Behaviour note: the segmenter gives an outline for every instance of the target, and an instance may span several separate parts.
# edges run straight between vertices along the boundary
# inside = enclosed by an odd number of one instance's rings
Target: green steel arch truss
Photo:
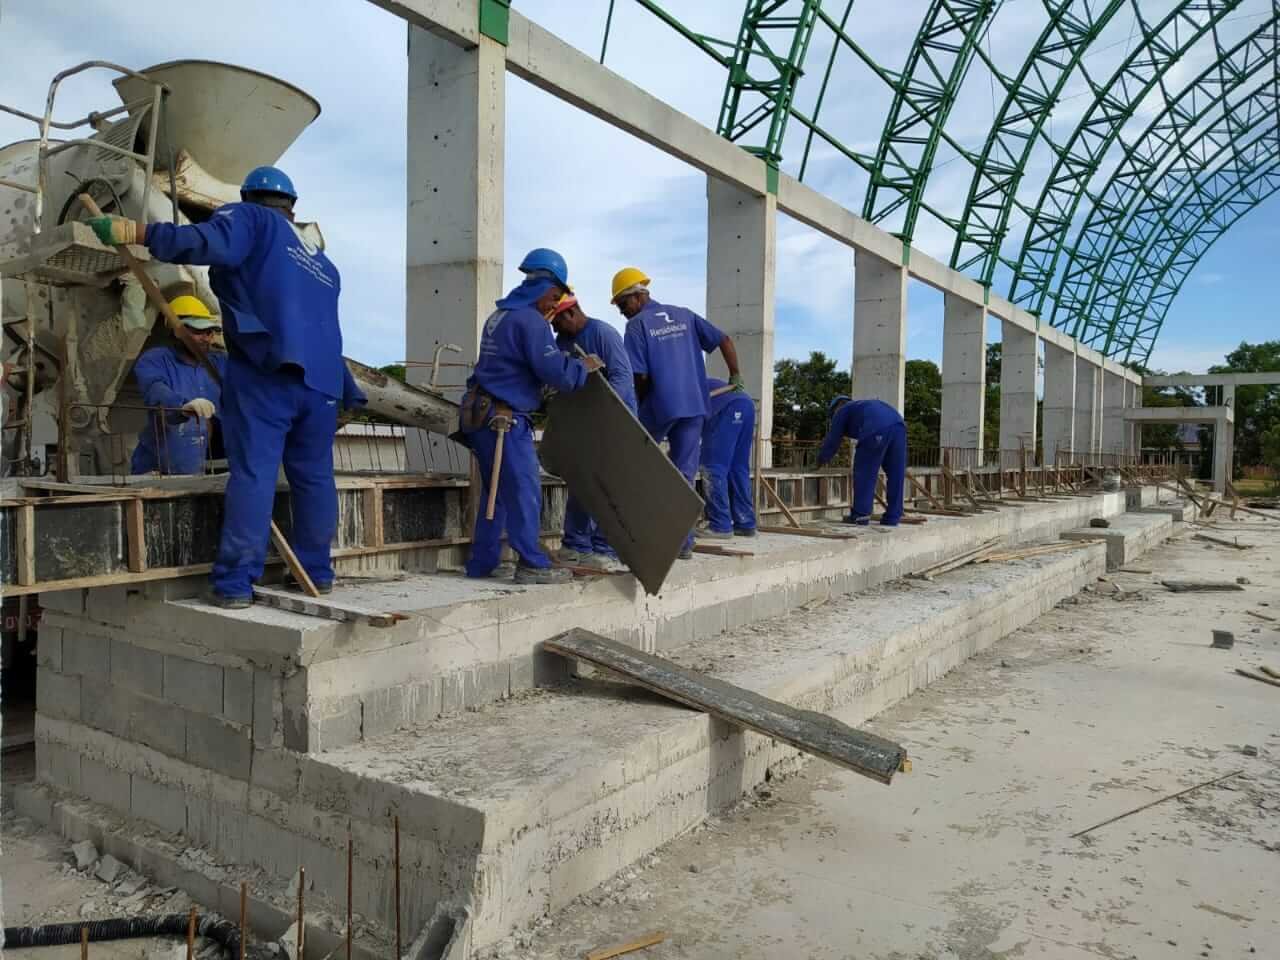
[[[998,14],[1027,6],[998,0],[930,0],[900,66],[880,63],[856,33],[866,14],[884,11],[878,0],[746,0],[735,39],[719,39],[694,30],[655,0],[634,0],[720,64],[727,72],[716,129],[776,170],[810,174],[814,142],[822,142],[866,183],[862,214],[912,243],[924,212],[952,232],[950,264],[990,288],[1007,277],[1009,299],[1111,356],[1146,361],[1173,300],[1200,259],[1225,231],[1275,192],[1279,181],[1277,52],[1280,47],[1280,0],[1039,0],[1045,22],[1011,70],[991,53],[991,35],[1000,36]],[[862,99],[860,89],[834,77],[848,57],[889,94],[874,150],[861,150],[833,131]],[[975,62],[984,66],[992,91],[992,122],[985,136],[965,144],[948,125]],[[926,194],[942,145],[968,169],[964,202],[949,210]],[[1131,24],[1116,66],[1104,73],[1088,61],[1116,44],[1100,42],[1125,19]],[[1087,104],[1058,137],[1051,133],[1068,88],[1082,88]],[[1225,40],[1231,18],[1261,20],[1238,41]],[[809,76],[805,63],[814,48],[825,52]],[[1208,64],[1192,74],[1184,69],[1207,52]],[[791,120],[800,131],[788,139]]]

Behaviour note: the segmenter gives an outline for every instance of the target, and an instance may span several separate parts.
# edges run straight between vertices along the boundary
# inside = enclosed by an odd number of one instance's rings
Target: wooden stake
[[[352,950],[352,924],[353,874],[353,848],[351,823],[349,819],[347,834],[347,891],[346,940],[346,960],[351,960]]]
[[[1229,774],[1199,783],[1193,786],[1142,805],[1080,831],[1070,834],[1071,838],[1079,838],[1093,831],[1156,805],[1184,795],[1207,786],[1213,785],[1240,775],[1244,771],[1238,770]]]
[[[242,881],[240,888],[240,935],[239,956],[240,960],[244,960],[246,951],[247,933],[247,881]]]
[[[762,475],[760,479],[765,490],[784,514],[791,526],[799,528],[800,524],[784,502],[770,480]]]
[[[117,243],[115,249],[135,276],[153,304],[165,319],[172,333],[201,363],[217,384],[222,382],[221,376],[208,358],[205,350],[192,336],[178,319],[154,281],[126,245]],[[271,521],[271,535],[273,544],[296,580],[307,594],[313,597],[321,595],[276,524]],[[102,211],[87,193],[81,193],[79,199],[83,207],[94,217],[103,217]]]
[[[298,874],[297,917],[297,960],[301,960],[304,956],[304,938],[305,934],[304,911],[305,867],[299,865]]]
[[[394,818],[394,882],[396,927],[395,931],[396,939],[396,960],[401,960],[403,953],[401,940],[400,885],[400,828],[398,814]]]
[[[87,960],[88,956],[88,940],[89,933],[87,925],[81,927],[81,960]]]
[[[194,944],[197,914],[196,907],[192,904],[189,913],[187,932],[187,937],[186,960],[193,960]]]
[[[587,955],[587,960],[608,960],[661,943],[666,940],[666,934],[662,932],[657,932],[614,947],[600,949]]]

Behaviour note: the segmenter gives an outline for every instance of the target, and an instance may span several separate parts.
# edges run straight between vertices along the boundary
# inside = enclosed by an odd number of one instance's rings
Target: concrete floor
[[[1135,564],[1153,574],[1118,574],[1048,615],[877,718],[870,728],[908,744],[915,770],[887,788],[821,762],[661,850],[656,856],[487,955],[542,959],[575,957],[661,929],[668,940],[633,955],[644,960],[746,960],[784,957],[901,960],[931,958],[1244,957],[1280,955],[1280,689],[1233,674],[1235,665],[1280,664],[1280,632],[1245,609],[1280,615],[1280,526],[1255,522],[1221,524],[1214,533],[1257,545],[1242,552],[1191,541],[1192,527]],[[1171,594],[1158,585],[1159,576],[1251,580],[1243,592]],[[1160,797],[1237,770],[1241,775],[1072,839],[1070,834]],[[1234,650],[1210,649],[1210,629],[1234,630]]]

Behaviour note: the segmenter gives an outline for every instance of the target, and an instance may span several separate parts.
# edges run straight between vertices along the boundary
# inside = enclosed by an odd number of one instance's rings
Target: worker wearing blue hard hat
[[[829,402],[830,427],[818,454],[818,466],[823,467],[833,459],[845,437],[855,440],[851,480],[853,488],[852,510],[845,522],[860,525],[868,525],[873,510],[875,490],[881,468],[886,475],[886,507],[881,522],[887,526],[899,525],[903,513],[907,447],[906,427],[902,417],[893,406],[875,398],[856,400],[842,394]]]
[[[703,426],[709,411],[707,380],[704,355],[719,349],[730,373],[729,383],[736,390],[744,389],[733,340],[692,310],[652,300],[649,291],[650,277],[633,266],[618,271],[613,278],[612,301],[627,320],[624,338],[635,378],[640,420],[656,441],[668,441],[670,459],[692,486],[698,468]],[[682,560],[691,558],[694,537],[692,531],[678,554]]]
[[[730,383],[709,377],[709,412],[702,435],[701,460],[705,482],[705,526],[699,528],[698,535],[714,539],[730,539],[734,536],[756,537],[756,518],[750,466],[755,427],[755,403],[746,392],[732,390]]]
[[[503,439],[492,520],[482,508],[477,515],[466,572],[469,577],[491,577],[499,567],[503,531],[518,559],[514,577],[517,583],[553,583],[571,579],[570,570],[554,567],[540,544],[542,494],[540,469],[534,445],[530,415],[541,406],[544,386],[568,393],[584,386],[589,372],[602,366],[599,357],[570,358],[557,347],[549,321],[552,310],[568,290],[568,270],[562,255],[540,247],[527,254],[520,266],[524,281],[497,302],[482,331],[477,362],[462,399],[460,438],[477,457],[481,481],[481,503],[488,505],[500,434]]]
[[[584,354],[598,356],[603,364],[602,373],[614,391],[634,414],[637,409],[633,373],[622,337],[611,325],[585,314],[575,294],[566,293],[551,310],[551,322],[557,334],[556,341],[558,347],[569,356]],[[562,546],[555,558],[561,562],[613,571],[621,569],[616,554],[599,528],[598,524],[577,498],[570,494],[566,502]]]
[[[366,402],[343,361],[338,309],[341,278],[313,224],[302,228],[293,221],[297,193],[289,177],[275,167],[257,167],[244,178],[240,202],[223,205],[205,222],[196,224],[142,223],[110,215],[87,221],[103,243],[144,243],[156,259],[174,263],[209,265],[211,287],[219,299],[228,354],[221,412],[229,471],[220,544],[212,575],[213,603],[236,609],[252,603],[252,583],[262,575],[269,540],[277,475],[282,463],[290,486],[293,550],[319,591],[331,591],[334,574],[329,553],[338,518],[333,466],[333,439],[341,412]]]

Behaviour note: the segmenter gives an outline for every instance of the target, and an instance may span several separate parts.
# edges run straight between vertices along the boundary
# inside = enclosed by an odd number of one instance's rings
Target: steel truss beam
[[[1117,302],[1123,299],[1154,225],[1178,206],[1178,197],[1195,188],[1197,174],[1213,167],[1218,157],[1240,145],[1259,118],[1274,117],[1274,94],[1267,85],[1232,103],[1231,98],[1254,83],[1259,75],[1274,71],[1280,33],[1280,0],[1274,0],[1272,17],[1229,50],[1219,49],[1215,62],[1178,93],[1130,145],[1093,205],[1067,256],[1051,318],[1052,325],[1096,340],[1098,327],[1110,327]],[[1110,344],[1109,328],[1103,343]]]

